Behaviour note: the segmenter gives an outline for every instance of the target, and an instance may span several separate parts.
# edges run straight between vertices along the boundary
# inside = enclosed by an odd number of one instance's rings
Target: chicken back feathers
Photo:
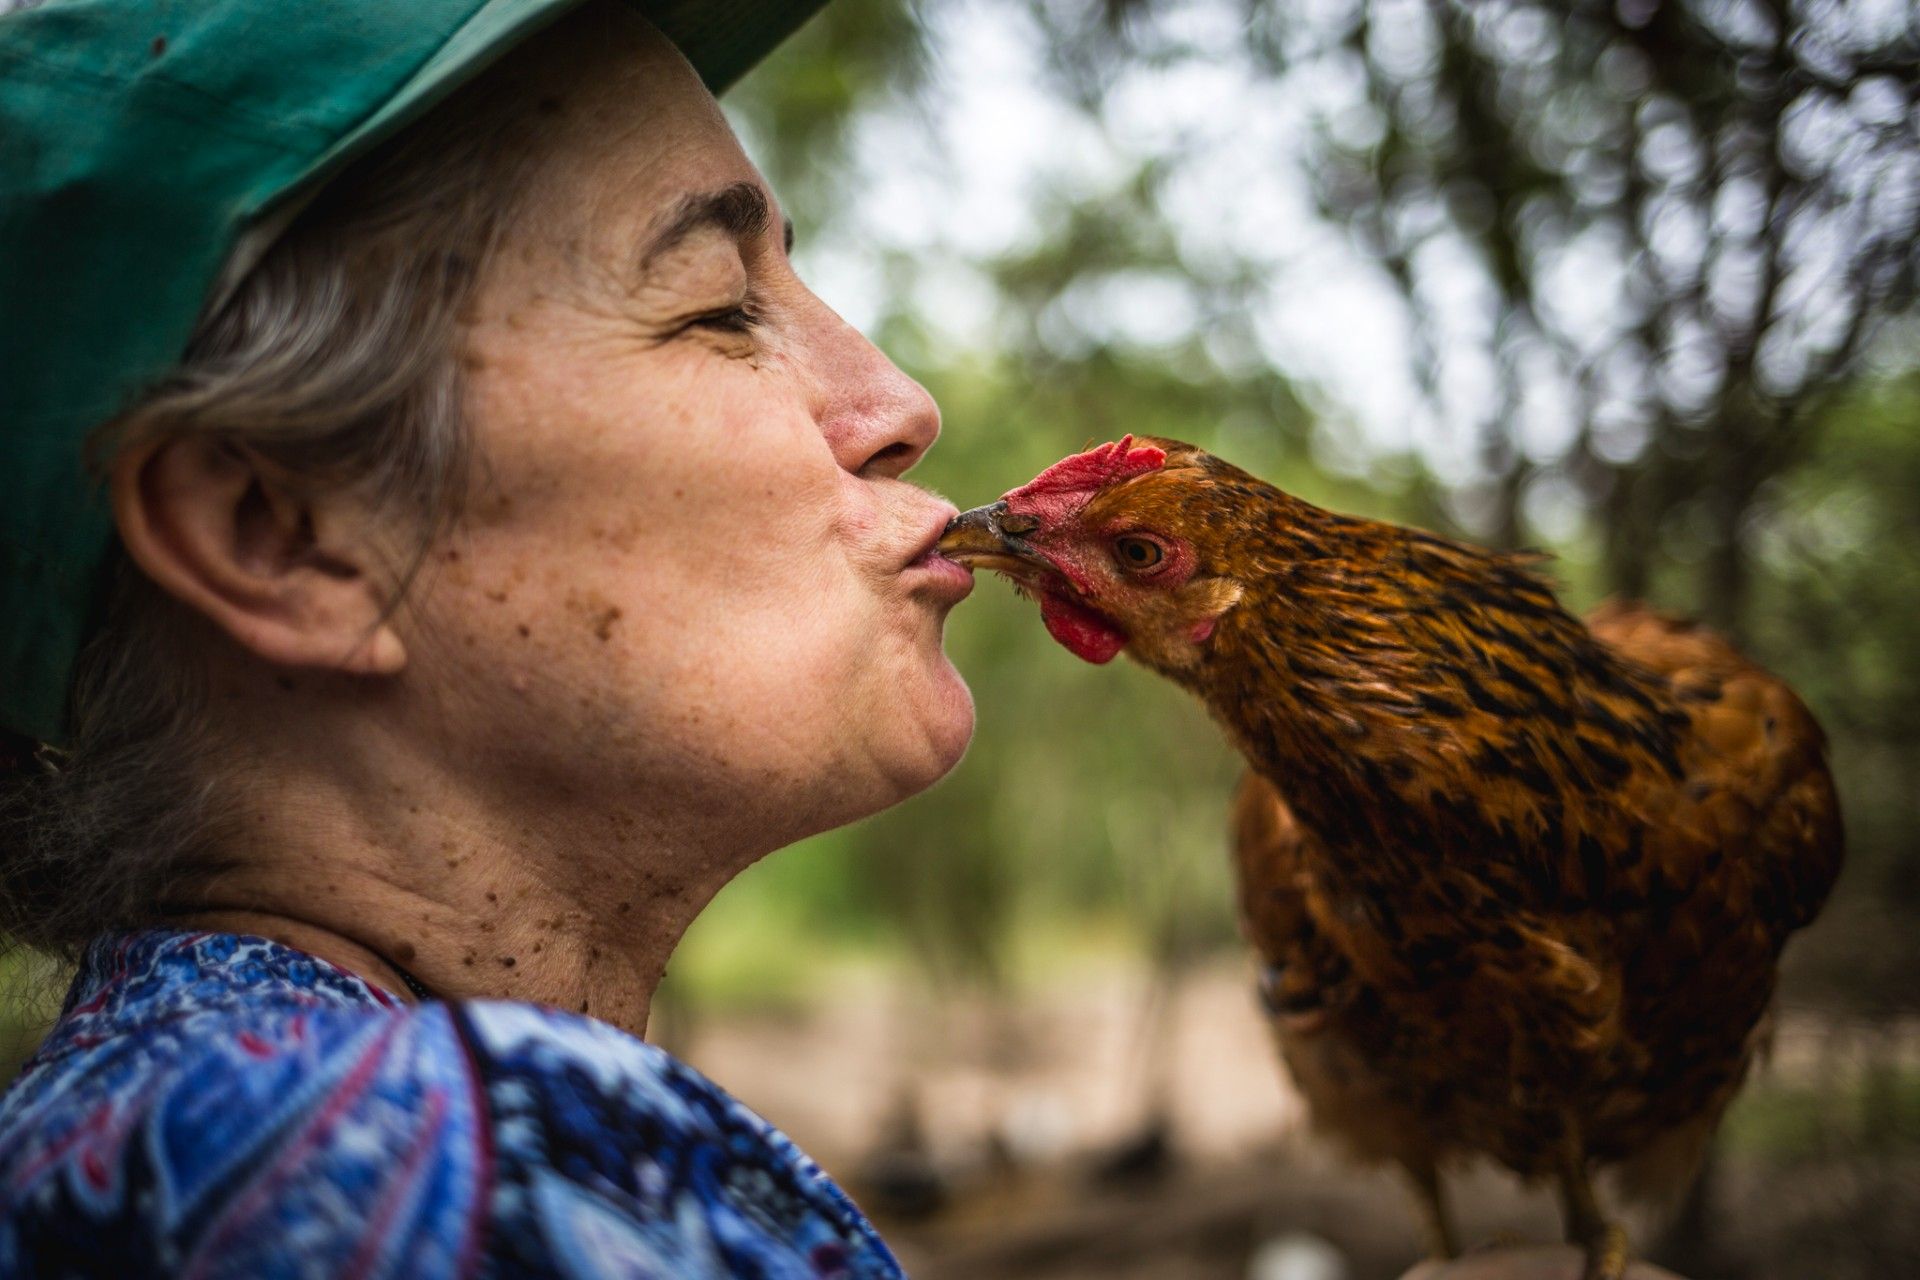
[[[1006,573],[1051,606],[1108,626],[1130,654],[1200,696],[1252,767],[1235,803],[1234,845],[1245,931],[1263,961],[1262,993],[1281,1047],[1318,1123],[1363,1156],[1423,1167],[1482,1152],[1531,1177],[1552,1173],[1569,1116],[1577,1119],[1587,1159],[1620,1164],[1705,1138],[1741,1082],[1761,1036],[1783,943],[1819,911],[1841,864],[1841,823],[1820,729],[1793,691],[1708,630],[1629,603],[1604,606],[1583,623],[1562,609],[1529,560],[1311,506],[1188,444],[1150,439],[1165,461],[1027,511],[1020,490],[975,514],[976,537],[949,533],[948,553]]]

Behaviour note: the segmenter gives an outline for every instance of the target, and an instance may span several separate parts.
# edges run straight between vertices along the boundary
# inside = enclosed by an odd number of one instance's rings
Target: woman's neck
[[[639,1036],[645,1032],[652,996],[684,931],[736,868],[734,859],[694,844],[694,835],[632,808],[549,794],[538,805],[404,777],[406,764],[391,760],[378,785],[363,788],[337,770],[299,768],[249,780],[220,849],[223,870],[196,883],[192,898],[174,905],[170,917],[195,926],[259,934],[327,960],[405,996],[405,972],[442,999],[496,998],[530,1001],[599,1018]]]

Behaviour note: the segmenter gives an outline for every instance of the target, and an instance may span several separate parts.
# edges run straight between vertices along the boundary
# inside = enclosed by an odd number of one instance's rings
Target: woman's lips
[[[970,569],[940,553],[937,548],[940,537],[957,511],[951,504],[941,503],[938,509],[928,513],[929,521],[918,551],[903,568],[902,575],[916,588],[923,588],[949,604],[956,603],[972,592],[974,580]]]
[[[925,586],[930,592],[951,603],[956,603],[970,594],[974,586],[974,578],[972,572],[960,564],[944,556],[930,546],[906,566],[902,574],[916,586]]]

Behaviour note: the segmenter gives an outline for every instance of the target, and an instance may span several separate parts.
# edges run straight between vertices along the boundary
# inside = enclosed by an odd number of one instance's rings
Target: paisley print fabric
[[[90,948],[55,1029],[0,1102],[0,1276],[262,1278],[377,1277],[566,1277],[572,1280],[676,1280],[705,1277],[872,1280],[902,1275],[891,1254],[845,1195],[785,1137],[681,1062],[602,1023],[537,1006],[493,1001],[411,1005],[328,963],[263,938],[145,930],[103,937]]]

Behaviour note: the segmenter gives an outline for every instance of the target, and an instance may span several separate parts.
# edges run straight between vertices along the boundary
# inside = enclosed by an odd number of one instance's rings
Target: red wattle
[[[1046,590],[1040,599],[1043,624],[1055,640],[1082,659],[1097,665],[1111,661],[1127,645],[1127,636],[1112,622],[1100,614],[1056,592]]]

